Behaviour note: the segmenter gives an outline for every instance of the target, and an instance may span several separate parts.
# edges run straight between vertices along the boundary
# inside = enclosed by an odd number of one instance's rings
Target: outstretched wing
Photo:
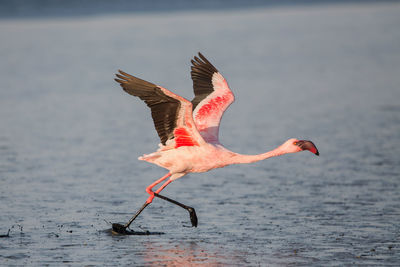
[[[191,72],[195,97],[192,101],[193,107],[193,117],[197,128],[204,140],[210,143],[219,143],[218,136],[220,120],[224,112],[234,100],[234,96],[224,78],[212,64],[199,52],[199,57],[195,56],[191,63],[192,63]]]
[[[175,94],[164,88],[138,78],[119,70],[119,74],[115,75],[119,78],[114,80],[116,80],[126,92],[143,100],[151,110],[152,116],[156,130],[160,138],[162,145],[166,145],[169,140],[174,140],[174,147],[198,145],[204,141],[194,125],[192,114],[192,104],[187,100]]]

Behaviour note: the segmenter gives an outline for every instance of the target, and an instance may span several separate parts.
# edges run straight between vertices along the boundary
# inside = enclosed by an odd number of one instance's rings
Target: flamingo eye
[[[298,143],[299,142],[295,141],[294,140],[293,145],[297,145]]]

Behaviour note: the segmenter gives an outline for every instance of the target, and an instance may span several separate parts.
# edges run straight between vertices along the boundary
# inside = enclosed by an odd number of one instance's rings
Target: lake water
[[[123,265],[156,266],[288,266],[399,265],[400,258],[400,3],[387,3],[266,7],[247,9],[114,14],[94,16],[11,19],[0,19],[0,235],[9,236],[0,238],[0,266],[34,265],[111,266]],[[186,211],[157,198],[139,217],[131,227],[138,231],[163,232],[163,235],[123,236],[110,234],[111,222],[125,223],[147,198],[145,187],[165,174],[165,170],[137,159],[140,155],[156,150],[159,142],[148,108],[140,101],[123,92],[113,80],[114,73],[119,69],[163,86],[189,99],[193,96],[190,75],[190,60],[199,50],[223,73],[237,99],[223,117],[220,139],[227,148],[240,153],[260,153],[272,149],[292,137],[312,140],[321,152],[320,158],[307,152],[275,158],[249,165],[232,166],[202,174],[191,174],[171,184],[162,193],[196,209],[199,220],[198,228],[192,228]]]

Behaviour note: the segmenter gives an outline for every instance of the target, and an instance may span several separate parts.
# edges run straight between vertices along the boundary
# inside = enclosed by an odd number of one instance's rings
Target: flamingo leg
[[[152,190],[153,186],[154,187],[163,181],[170,176],[171,176],[171,173],[169,173],[164,176],[147,187],[146,190],[147,193],[151,195],[150,196],[146,201],[146,203],[150,204],[154,198],[154,192]],[[156,192],[157,193],[159,192],[167,186],[171,181],[172,180],[169,180],[161,186]]]
[[[151,203],[154,197],[158,197],[162,199],[172,203],[181,207],[185,209],[189,212],[190,218],[192,225],[192,226],[197,227],[198,221],[196,213],[194,208],[188,206],[181,203],[177,201],[164,196],[159,194],[166,186],[172,182],[172,180],[167,180],[162,186],[155,191],[156,192],[151,191],[152,185],[147,188],[150,191],[146,191],[151,195],[147,201],[145,202]]]
[[[122,234],[131,234],[126,230],[131,224],[148,205],[153,201],[154,197],[158,197],[181,207],[187,210],[189,213],[192,226],[197,227],[198,221],[195,209],[189,206],[183,204],[179,202],[159,194],[166,186],[172,182],[172,180],[168,180],[164,183],[163,183],[155,192],[151,189],[172,175],[169,173],[164,176],[153,183],[146,188],[146,192],[150,194],[149,198],[146,201],[143,205],[131,218],[125,225],[120,224],[116,223],[112,224],[112,229],[116,232]]]
[[[166,186],[172,182],[172,180],[167,180],[162,186],[155,191],[156,192],[151,191],[152,185],[148,187],[149,192],[148,190],[147,192],[151,195],[147,201],[145,202],[147,203],[151,203],[154,197],[158,197],[162,199],[172,203],[181,207],[185,209],[189,212],[190,218],[192,225],[192,226],[197,227],[198,221],[196,213],[194,208],[188,206],[181,203],[177,201],[164,196],[159,194]]]
[[[163,181],[171,175],[172,174],[168,173],[167,174],[156,181],[146,188],[146,192],[147,192],[151,195],[142,206],[131,218],[128,222],[124,225],[117,223],[113,223],[112,226],[113,231],[114,231],[121,234],[128,234],[128,231],[126,230],[131,224],[139,215],[152,201],[155,193],[151,190],[152,188]],[[160,187],[159,191],[160,191],[167,185],[162,185],[164,186]]]
[[[194,208],[185,205],[179,202],[164,196],[159,194],[156,192],[155,191],[154,196],[155,196],[172,203],[181,207],[185,209],[189,212],[191,223],[193,227],[197,227],[198,221],[196,213]]]
[[[190,220],[192,224],[192,226],[197,227],[197,217],[195,209],[170,198],[163,196],[159,194],[166,186],[170,184],[173,180],[169,180],[164,183],[154,192],[151,189],[155,186],[151,185],[145,190],[150,194],[150,196],[146,202],[150,203],[152,202],[154,197],[158,197],[179,206],[179,207],[183,208],[189,212]],[[158,182],[159,184],[158,180],[156,183]]]

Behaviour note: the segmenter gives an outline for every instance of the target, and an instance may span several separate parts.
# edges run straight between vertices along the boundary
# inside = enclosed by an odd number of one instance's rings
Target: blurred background
[[[113,1],[97,0],[73,0],[69,1],[57,0],[2,0],[2,7],[0,11],[1,17],[7,18],[42,17],[76,16],[99,15],[118,13],[147,12],[168,12],[198,10],[196,11],[215,10],[222,11],[232,9],[274,7],[303,5],[349,3],[353,3],[396,2],[388,0],[379,1],[373,0],[282,0],[278,1],[272,0],[250,0],[246,1],[234,0],[213,0],[196,1],[174,0],[169,1],[155,0],[148,1],[136,0],[117,0]]]
[[[0,237],[0,265],[106,265],[185,266],[346,265],[350,264],[396,266],[400,260],[400,75],[400,3],[396,1],[181,1],[74,1],[17,0],[0,2],[0,235],[8,237]],[[223,117],[219,139],[230,150],[244,154],[261,153],[274,148],[291,137],[313,140],[321,154],[320,158],[308,153],[288,155],[249,165],[233,166],[201,174],[191,174],[173,183],[163,191],[166,195],[196,208],[200,226],[192,229],[186,211],[157,199],[140,216],[132,227],[136,230],[165,233],[161,235],[137,236],[115,236],[110,233],[110,222],[125,222],[147,198],[145,187],[166,173],[164,169],[137,160],[137,156],[157,150],[159,141],[148,108],[139,100],[123,92],[113,78],[118,69],[162,86],[191,100],[193,96],[190,74],[190,59],[201,51],[226,78],[236,98]]]

